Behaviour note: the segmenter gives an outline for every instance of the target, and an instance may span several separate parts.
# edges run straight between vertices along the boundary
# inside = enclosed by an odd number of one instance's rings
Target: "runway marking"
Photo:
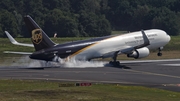
[[[167,77],[176,78],[180,79],[180,76],[176,76],[163,74],[154,73],[142,71],[132,70],[123,69],[126,71],[134,72],[139,73],[147,74],[154,75]]]
[[[139,63],[152,62],[163,62],[176,61],[180,61],[180,59],[163,59],[161,60],[144,60],[136,61],[138,60],[125,61],[121,61],[121,63]]]
[[[171,86],[172,88],[172,86],[176,87],[180,87],[180,84],[161,84],[164,86]]]
[[[180,66],[180,64],[162,64],[160,65],[169,66]]]
[[[50,73],[90,73],[99,74],[97,73],[106,74],[113,74],[126,73],[123,71],[109,72],[105,71],[66,71],[68,70],[64,71],[56,71],[54,70],[52,71],[53,70],[47,72]],[[31,71],[24,70],[20,71],[9,71],[15,73],[15,72],[18,73],[43,73],[48,71],[41,70],[43,71],[41,71],[35,70]],[[122,70],[121,68],[120,70]]]

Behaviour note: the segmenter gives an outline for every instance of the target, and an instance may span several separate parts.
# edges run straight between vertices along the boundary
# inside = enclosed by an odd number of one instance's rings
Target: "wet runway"
[[[123,64],[124,68],[106,67],[100,67],[94,68],[96,67],[90,68],[92,67],[84,68],[79,68],[75,67],[69,68],[54,68],[34,69],[29,69],[21,68],[15,67],[17,68],[7,67],[1,67],[0,70],[0,78],[3,79],[25,79],[46,80],[67,81],[77,82],[81,82],[102,83],[118,83],[126,85],[139,85],[158,88],[175,91],[180,91],[180,59],[176,59],[174,60],[152,60],[132,61],[134,62],[128,61],[122,61],[122,66]]]

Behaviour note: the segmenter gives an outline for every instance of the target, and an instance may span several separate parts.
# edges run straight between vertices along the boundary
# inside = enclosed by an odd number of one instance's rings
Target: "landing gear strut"
[[[161,50],[162,52],[163,47],[158,48],[159,52],[158,50],[157,56],[162,56]]]
[[[109,64],[114,65],[112,66],[116,67],[120,66],[120,62],[115,60],[117,60],[117,58],[118,52],[115,52],[113,57],[113,61],[110,61]]]

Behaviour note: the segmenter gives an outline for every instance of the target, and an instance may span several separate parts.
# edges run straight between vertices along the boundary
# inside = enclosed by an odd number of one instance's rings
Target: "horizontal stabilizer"
[[[17,45],[30,47],[34,47],[34,45],[32,44],[20,43],[15,40],[6,30],[5,32],[7,36],[11,42],[12,44]]]
[[[27,55],[31,55],[33,53],[29,52],[19,52],[9,51],[5,51],[2,53],[7,53],[16,54]]]

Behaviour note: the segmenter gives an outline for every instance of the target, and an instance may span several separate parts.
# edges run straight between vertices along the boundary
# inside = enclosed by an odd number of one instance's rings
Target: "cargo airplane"
[[[28,14],[24,18],[25,23],[28,29],[31,36],[31,40],[33,44],[29,44],[21,43],[17,42],[6,30],[5,32],[10,40],[13,44],[18,45],[33,47],[35,48],[35,52],[31,53],[27,52],[21,52],[5,51],[5,53],[23,54],[27,54],[32,59],[43,60],[49,62],[47,61],[52,61],[59,62],[61,58],[62,59],[68,61],[72,59],[79,60],[86,60],[90,61],[91,59],[100,58],[106,58],[110,57],[114,60],[109,62],[111,65],[115,66],[119,66],[120,62],[116,60],[118,55],[122,54],[126,54],[128,58],[129,57],[137,59],[146,57],[150,54],[150,50],[158,49],[159,50],[157,54],[158,56],[162,55],[161,51],[165,45],[169,42],[171,38],[170,37],[165,31],[157,29],[143,30],[120,35],[113,35],[100,37],[86,40],[76,41],[67,43],[59,44],[54,43],[39,26]]]

